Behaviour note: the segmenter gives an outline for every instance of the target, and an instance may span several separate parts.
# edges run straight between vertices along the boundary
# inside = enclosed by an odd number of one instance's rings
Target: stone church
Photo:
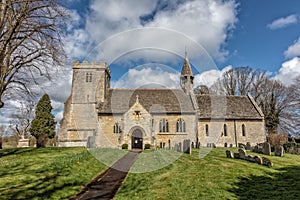
[[[65,103],[63,117],[61,121],[58,137],[60,146],[76,146],[121,148],[122,144],[127,144],[129,149],[136,148],[143,149],[147,143],[153,147],[170,148],[186,139],[190,139],[191,143],[203,146],[236,146],[240,143],[246,144],[248,142],[252,145],[266,141],[263,114],[259,107],[251,96],[221,96],[206,94],[194,94],[193,89],[194,76],[187,57],[184,58],[180,79],[180,89],[158,88],[138,88],[132,89],[110,88],[110,70],[105,62],[98,63],[78,62],[73,63],[73,76],[71,93]]]

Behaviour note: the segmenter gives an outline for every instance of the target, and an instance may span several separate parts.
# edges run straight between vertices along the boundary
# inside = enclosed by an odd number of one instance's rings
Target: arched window
[[[168,127],[168,121],[165,119],[161,119],[159,125],[159,132],[169,132]]]
[[[228,125],[224,124],[224,136],[227,136],[227,126]]]
[[[92,73],[86,73],[86,82],[92,82]]]
[[[186,132],[185,120],[184,122],[184,120],[180,118],[180,119],[177,120],[176,127],[176,132]]]
[[[114,133],[119,134],[117,133],[121,133],[121,128],[119,124],[117,123],[115,123],[114,128]]]
[[[243,125],[242,123],[242,136],[246,136],[245,127],[244,123]]]
[[[209,127],[207,123],[205,126],[206,136],[209,136]]]

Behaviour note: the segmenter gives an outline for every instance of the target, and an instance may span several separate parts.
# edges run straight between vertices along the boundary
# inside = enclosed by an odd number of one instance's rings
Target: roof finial
[[[136,102],[139,103],[139,95],[137,93],[136,98]]]

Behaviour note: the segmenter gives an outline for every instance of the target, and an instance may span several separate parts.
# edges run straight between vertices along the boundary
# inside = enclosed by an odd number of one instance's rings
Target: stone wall
[[[216,146],[223,147],[227,145],[228,147],[232,145],[234,147],[239,143],[245,144],[249,141],[252,147],[258,143],[261,143],[266,141],[264,130],[264,124],[263,120],[224,120],[226,121],[218,120],[202,120],[198,122],[198,127],[199,141],[202,146],[207,146],[208,143],[214,143]],[[242,135],[242,124],[246,125],[245,126],[245,136]],[[206,136],[206,123],[209,128],[209,136]],[[227,136],[224,135],[224,123],[227,127]]]
[[[110,78],[109,71],[105,63],[103,62],[98,64],[94,63],[90,63],[84,62],[81,65],[78,61],[73,64],[73,74],[71,94],[65,103],[63,118],[60,123],[60,127],[58,136],[59,146],[86,146],[87,138],[91,136],[95,136],[96,132],[98,129],[98,120],[96,106],[98,103],[104,100],[105,91],[109,81],[105,80]],[[86,77],[88,73],[89,77]],[[100,90],[100,92],[94,92]]]

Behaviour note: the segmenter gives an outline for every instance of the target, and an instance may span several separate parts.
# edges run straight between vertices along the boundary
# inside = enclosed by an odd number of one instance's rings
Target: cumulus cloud
[[[128,73],[127,73],[122,77],[118,80],[114,82],[112,82],[112,87],[117,88],[177,88],[179,87],[180,73],[174,70],[166,70],[158,66],[154,67],[150,67],[144,66],[142,67],[133,69],[129,69]]]
[[[188,38],[202,45],[213,58],[223,61],[229,52],[222,48],[224,45],[229,33],[233,30],[234,26],[237,21],[236,12],[237,5],[234,0],[228,1],[213,0],[193,1],[140,1],[104,0],[102,1],[93,1],[91,5],[91,11],[86,20],[86,25],[83,31],[88,37],[83,39],[81,43],[98,44],[118,33],[129,30],[138,28],[157,27],[168,29],[182,33]],[[113,51],[113,48],[120,49],[124,48],[131,49],[146,41],[151,42],[152,47],[163,43],[165,48],[172,49],[176,46],[182,51],[184,47],[184,42],[182,42],[172,35],[168,37],[163,37],[158,34],[157,35],[143,32],[143,34],[135,34],[123,37],[124,41],[122,43],[116,42],[112,46],[111,43],[109,51]],[[81,56],[81,50],[73,50],[73,56],[77,56],[76,51]],[[188,51],[192,56],[192,49]],[[78,48],[82,48],[79,44]],[[105,49],[102,51],[108,51]],[[101,54],[100,50],[98,53]]]
[[[288,85],[295,83],[293,82],[299,75],[300,77],[300,58],[298,57],[294,57],[294,58],[283,63],[278,73],[274,78],[281,81],[283,84]]]
[[[194,86],[195,87],[199,85],[205,85],[209,87],[219,78],[227,71],[233,68],[231,67],[233,66],[227,66],[221,70],[215,69],[207,70],[209,71],[204,71],[203,73],[197,74],[195,75]]]
[[[298,22],[298,16],[294,14],[292,15],[288,15],[290,16],[280,18],[275,20],[274,21],[267,25],[268,28],[272,30],[283,28],[296,23]]]
[[[299,36],[298,40],[294,41],[294,43],[290,46],[288,48],[284,53],[284,56],[287,58],[292,58],[296,56],[300,56],[300,38]]]

